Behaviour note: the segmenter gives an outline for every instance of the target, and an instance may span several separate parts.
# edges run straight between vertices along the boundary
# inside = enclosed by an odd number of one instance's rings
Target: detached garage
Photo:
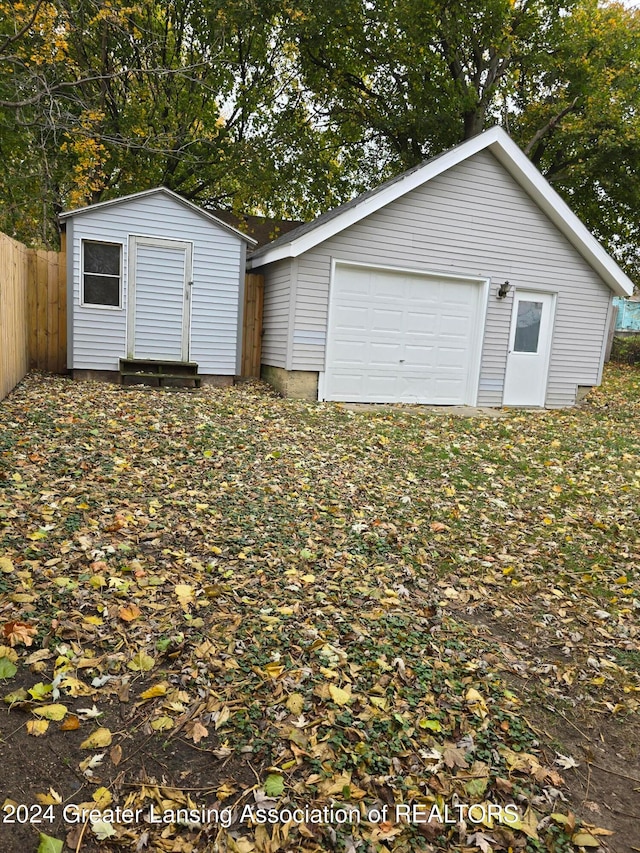
[[[68,367],[75,377],[140,378],[161,384],[179,379],[231,383],[240,370],[246,247],[255,245],[255,241],[166,188],[159,188],[60,214],[66,230],[68,298]]]
[[[262,375],[287,396],[337,401],[561,407],[574,404],[583,389],[600,383],[613,295],[630,295],[633,284],[502,129],[495,127],[305,225],[253,253],[248,268],[265,275]]]

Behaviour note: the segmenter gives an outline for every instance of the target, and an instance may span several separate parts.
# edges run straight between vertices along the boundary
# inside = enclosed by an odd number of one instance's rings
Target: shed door
[[[515,291],[503,400],[503,404],[509,406],[544,406],[545,401],[552,333],[554,305],[555,298],[553,294],[530,291]]]
[[[405,402],[449,405],[475,403],[484,317],[483,285],[478,282],[399,271],[337,264],[331,288],[324,396],[327,400],[358,402]]]
[[[192,243],[158,238],[130,237],[129,283],[128,354],[130,358],[176,361],[189,361],[190,292],[192,269]]]

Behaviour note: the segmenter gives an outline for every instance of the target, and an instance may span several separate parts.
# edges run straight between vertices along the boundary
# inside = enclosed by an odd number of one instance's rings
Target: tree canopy
[[[56,214],[62,209],[164,184],[203,206],[306,219],[498,122],[503,125],[583,220],[633,276],[640,278],[640,117],[640,10],[594,0],[349,0],[337,5],[321,0],[129,0],[0,0],[0,228],[25,241],[56,244]]]

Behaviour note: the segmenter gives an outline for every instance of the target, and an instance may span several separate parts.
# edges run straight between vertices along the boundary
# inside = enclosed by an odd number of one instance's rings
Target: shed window
[[[88,241],[83,241],[83,304],[110,306],[120,307],[121,279],[121,245]]]

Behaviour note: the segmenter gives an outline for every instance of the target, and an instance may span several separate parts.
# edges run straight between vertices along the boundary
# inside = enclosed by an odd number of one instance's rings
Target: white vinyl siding
[[[71,286],[69,301],[72,327],[69,368],[113,371],[119,369],[119,359],[127,357],[128,243],[130,235],[190,241],[193,245],[193,285],[191,293],[191,314],[189,358],[199,364],[199,374],[234,375],[237,371],[237,347],[240,277],[244,277],[242,239],[163,193],[157,193],[86,211],[69,218],[68,222]],[[81,244],[83,239],[122,244],[123,258],[122,300],[120,310],[80,305],[81,268]],[[162,295],[158,293],[158,312],[165,308]]]
[[[487,311],[478,400],[478,405],[499,406],[502,402],[513,293],[501,300],[495,299],[496,288],[507,279],[514,287],[556,292],[556,312],[546,405],[552,407],[573,404],[577,386],[598,384],[601,352],[606,330],[607,309],[612,295],[610,289],[489,151],[482,151],[296,258],[298,269],[290,370],[323,371],[325,366],[325,345],[321,335],[326,329],[331,259],[413,269],[430,273],[445,273],[490,279],[491,285]],[[317,333],[314,343],[308,333]]]
[[[285,369],[287,365],[287,347],[289,338],[291,283],[291,269],[294,262],[284,261],[272,265],[265,270],[263,322],[264,333],[262,341],[262,363],[268,365]]]

